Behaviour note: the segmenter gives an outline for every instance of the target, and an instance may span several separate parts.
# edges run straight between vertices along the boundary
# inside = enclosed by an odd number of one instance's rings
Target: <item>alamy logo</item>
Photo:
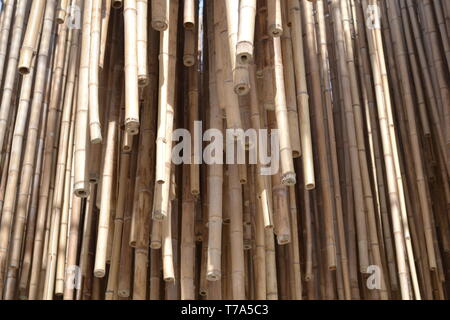
[[[372,265],[367,268],[367,274],[371,274],[368,278],[366,283],[369,290],[380,290],[381,288],[381,282],[382,272],[380,267],[375,265]]]
[[[68,266],[67,269],[66,274],[67,272],[67,278],[66,287],[71,290],[77,289],[78,291],[81,287],[81,284],[82,276],[80,267],[75,265],[71,265],[73,266]]]
[[[69,5],[66,20],[67,25],[68,29],[81,29],[81,10],[79,6],[75,5]]]
[[[368,29],[380,29],[381,27],[381,11],[379,6],[377,5],[368,5],[366,11],[366,25]]]
[[[178,129],[173,132],[173,141],[180,142],[172,148],[172,161],[175,165],[186,164],[205,164],[209,165],[220,164],[245,164],[260,165],[260,170],[259,174],[267,176],[274,175],[279,171],[280,160],[279,151],[280,153],[279,131],[275,129],[269,131],[265,129],[258,130],[252,129],[245,131],[241,129],[226,129],[225,138],[223,132],[217,129],[209,129],[203,133],[201,121],[194,122],[194,136],[187,129]],[[203,150],[203,142],[209,142],[209,143]]]

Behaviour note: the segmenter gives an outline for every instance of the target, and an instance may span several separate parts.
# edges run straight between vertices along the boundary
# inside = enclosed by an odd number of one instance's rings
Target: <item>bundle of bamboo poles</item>
[[[450,3],[446,0],[109,0],[4,0],[0,13],[0,299],[135,300],[251,299],[255,300],[380,299],[449,299],[450,291]],[[246,163],[238,163],[231,148],[210,155],[219,160],[209,164],[202,156],[210,151],[211,143],[230,136],[225,143],[241,145]],[[256,162],[249,162],[256,143],[261,155],[265,131],[273,162],[279,158],[279,170],[270,173],[270,163],[257,156]],[[256,132],[258,139],[241,141],[243,132]],[[182,164],[172,157],[182,141]]]

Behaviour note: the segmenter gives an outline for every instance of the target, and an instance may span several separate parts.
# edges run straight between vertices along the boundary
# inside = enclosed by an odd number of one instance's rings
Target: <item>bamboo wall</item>
[[[448,0],[184,0],[4,0],[0,16],[0,299],[87,300],[264,299],[447,299],[450,294],[450,4]],[[206,129],[279,129],[280,172],[262,176],[266,164],[175,164],[170,159],[179,127],[194,132],[196,120]],[[194,149],[203,143],[192,140],[192,153],[184,155],[193,161],[197,156]]]

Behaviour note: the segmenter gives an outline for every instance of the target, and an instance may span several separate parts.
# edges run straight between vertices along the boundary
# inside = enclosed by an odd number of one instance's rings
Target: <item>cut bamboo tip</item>
[[[121,0],[115,0],[112,2],[112,6],[114,9],[118,9],[122,7],[123,3],[123,1]]]
[[[22,47],[20,57],[18,68],[20,74],[25,75],[29,74],[30,72],[31,63],[34,53],[34,49],[29,47]]]

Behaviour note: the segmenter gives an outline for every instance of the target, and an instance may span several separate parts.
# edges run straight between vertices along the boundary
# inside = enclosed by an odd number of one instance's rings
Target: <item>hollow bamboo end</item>
[[[308,191],[314,190],[316,188],[315,183],[309,183],[305,185],[305,189]]]
[[[118,9],[122,7],[122,2],[124,1],[120,0],[115,0],[114,2],[113,0],[112,6],[114,9]]]
[[[161,242],[159,241],[152,241],[150,247],[151,249],[156,250],[160,250],[162,246]]]
[[[148,84],[148,76],[144,75],[139,75],[138,79],[138,83],[139,87],[146,87]]]
[[[249,43],[245,42],[241,42],[237,44],[236,53],[237,60],[242,64],[249,64],[253,62],[253,45]]]
[[[205,290],[200,290],[199,293],[200,296],[205,297],[207,296],[207,291]]]
[[[301,152],[296,150],[294,150],[293,153],[293,158],[300,158],[301,156]]]
[[[173,277],[169,277],[171,276],[167,277],[164,277],[164,281],[168,283],[175,282],[175,278]]]
[[[74,192],[75,196],[79,197],[80,198],[87,198],[89,195],[89,191],[88,191],[83,187],[79,187],[75,186],[74,188]]]
[[[20,60],[19,59],[18,69],[19,73],[23,75],[26,75],[30,73],[31,64],[33,56],[33,51],[32,49],[27,47],[23,47],[21,51]]]
[[[63,24],[65,22],[66,16],[66,11],[61,9],[59,9],[57,13],[57,15],[56,20],[57,24]]]
[[[104,269],[97,269],[95,270],[94,271],[94,276],[97,278],[104,278],[106,273]]]
[[[162,32],[167,30],[168,28],[168,22],[166,21],[157,20],[153,20],[151,23],[152,28],[157,31]]]
[[[269,33],[273,38],[277,38],[282,36],[283,34],[283,28],[281,26],[277,25],[273,25],[269,26]]]
[[[218,270],[214,270],[207,273],[207,280],[211,282],[219,281],[221,278],[221,272]]]
[[[128,119],[126,123],[126,130],[128,134],[133,135],[138,135],[139,133],[139,121],[135,119]]]
[[[193,30],[195,26],[195,23],[190,21],[184,23],[184,28],[188,30]]]
[[[130,296],[130,292],[129,290],[121,289],[122,290],[118,290],[118,296],[121,298],[129,298]]]
[[[153,220],[161,222],[167,218],[167,213],[160,210],[158,210],[153,212]]]
[[[185,55],[183,58],[183,60],[184,66],[189,67],[190,67],[194,66],[196,61],[194,56],[192,55]]]
[[[286,245],[290,243],[291,241],[290,236],[288,235],[278,235],[277,237],[277,241],[279,245]]]
[[[286,186],[292,186],[296,184],[296,177],[295,173],[287,173],[283,175],[282,180],[282,184]]]
[[[250,90],[250,86],[248,84],[244,83],[240,83],[235,86],[234,90],[237,95],[242,96],[249,94]]]

